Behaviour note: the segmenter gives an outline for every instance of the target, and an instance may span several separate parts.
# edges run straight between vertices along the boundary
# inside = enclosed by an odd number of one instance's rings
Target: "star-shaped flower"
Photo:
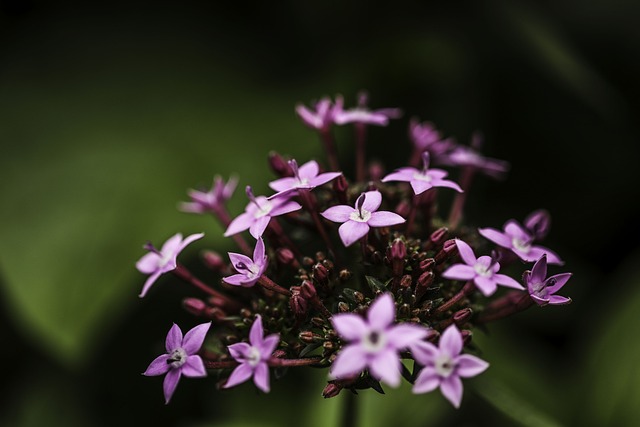
[[[477,288],[486,296],[492,295],[497,289],[498,284],[512,288],[524,290],[523,286],[510,277],[503,274],[497,274],[501,266],[494,257],[482,256],[477,259],[472,249],[465,241],[456,239],[456,244],[460,255],[465,264],[455,264],[451,266],[443,273],[443,277],[456,280],[473,280]]]
[[[488,368],[488,363],[472,355],[460,354],[463,348],[462,336],[456,326],[452,324],[443,333],[439,341],[438,347],[430,343],[422,341],[417,345],[412,347],[412,354],[417,362],[424,366],[417,377],[412,391],[417,394],[426,393],[434,390],[439,387],[442,393],[457,409],[460,405],[463,392],[463,386],[460,378],[472,377],[478,375]]]
[[[415,119],[411,119],[409,127],[409,136],[414,145],[415,149],[422,153],[427,151],[436,163],[440,157],[452,149],[454,145],[451,139],[443,139],[441,132],[437,130],[433,124],[429,122],[420,123]]]
[[[421,325],[405,323],[394,325],[396,312],[393,298],[391,294],[385,293],[377,298],[368,309],[366,320],[360,316],[352,313],[336,314],[331,319],[332,325],[344,343],[330,369],[330,378],[335,379],[348,378],[358,375],[366,368],[373,377],[395,387],[399,385],[401,378],[401,363],[398,353],[426,337],[429,330]]]
[[[538,305],[562,305],[571,303],[571,299],[563,296],[555,295],[566,283],[572,275],[571,273],[565,273],[559,274],[546,278],[547,270],[547,262],[546,255],[543,255],[534,265],[531,271],[525,271],[524,275],[524,279],[531,297]]]
[[[339,228],[339,234],[345,246],[349,246],[364,236],[369,232],[370,227],[384,227],[396,225],[405,222],[404,218],[397,214],[387,211],[377,211],[381,204],[382,200],[381,192],[375,191],[368,191],[360,195],[355,204],[355,208],[345,205],[332,206],[320,214],[329,221],[343,223]]]
[[[139,297],[144,297],[149,289],[160,275],[176,269],[177,265],[177,257],[184,248],[192,242],[203,237],[204,233],[192,234],[182,241],[182,233],[177,233],[165,242],[160,251],[149,245],[145,246],[150,252],[143,256],[136,264],[136,268],[142,273],[150,275],[144,285]]]
[[[309,127],[323,131],[327,131],[331,127],[334,122],[336,111],[342,111],[343,99],[341,96],[337,96],[334,105],[328,97],[323,98],[314,105],[314,110],[308,108],[301,104],[298,104],[295,109],[296,112],[303,122]]]
[[[564,263],[557,254],[549,249],[538,245],[534,245],[535,236],[523,227],[516,221],[512,219],[506,222],[502,232],[492,228],[481,228],[478,230],[481,235],[489,240],[502,247],[509,249],[515,253],[518,257],[527,262],[536,262],[542,255],[546,254],[550,264],[556,264],[560,265]]]
[[[269,377],[269,368],[267,362],[276,348],[280,340],[279,334],[274,334],[264,337],[261,315],[257,315],[255,320],[251,328],[249,338],[250,343],[243,342],[230,345],[228,349],[232,357],[240,363],[233,371],[223,387],[228,388],[235,386],[246,381],[253,376],[253,380],[256,386],[261,390],[266,393],[270,392]]]
[[[423,160],[423,166],[422,171],[412,167],[407,167],[401,168],[383,178],[381,182],[398,181],[402,181],[409,182],[413,190],[416,195],[420,194],[434,187],[446,187],[451,188],[459,192],[463,192],[458,184],[452,181],[444,179],[448,173],[440,169],[429,169],[429,161],[430,157],[428,152],[424,152],[422,156]]]
[[[245,207],[245,212],[234,219],[229,225],[224,234],[227,237],[249,229],[251,235],[256,239],[262,236],[272,217],[279,216],[301,209],[302,207],[298,202],[291,201],[284,197],[271,199],[263,196],[254,197],[250,186],[246,186],[246,193],[251,202]]]
[[[402,111],[397,108],[389,108],[374,110],[369,110],[367,106],[368,97],[366,93],[362,92],[358,98],[358,107],[348,110],[343,110],[341,106],[334,111],[334,122],[338,125],[350,123],[358,123],[381,126],[385,126],[389,124],[389,119],[398,118],[402,115]]]
[[[223,207],[226,201],[230,199],[237,185],[238,181],[235,177],[230,178],[226,184],[220,176],[215,176],[212,188],[207,192],[194,190],[190,190],[188,194],[192,201],[179,203],[179,209],[184,212],[201,214],[207,212],[217,213]]]
[[[202,358],[196,354],[200,350],[210,326],[212,322],[208,322],[197,326],[187,332],[183,339],[182,330],[175,323],[167,334],[165,347],[167,352],[154,359],[143,374],[146,376],[155,376],[166,374],[164,381],[163,387],[165,399],[165,404],[169,402],[178,384],[181,374],[190,377],[204,377],[207,375]]]
[[[246,287],[252,287],[260,278],[266,269],[268,264],[268,259],[265,253],[265,246],[262,238],[258,238],[253,255],[253,260],[245,255],[236,253],[228,253],[232,265],[238,273],[230,276],[222,278],[224,282],[232,285]]]
[[[271,188],[279,193],[269,198],[272,199],[279,195],[300,189],[311,189],[324,184],[340,176],[342,172],[337,172],[319,173],[319,166],[317,162],[312,160],[299,167],[294,158],[288,162],[295,176],[277,179],[269,183],[270,188]]]

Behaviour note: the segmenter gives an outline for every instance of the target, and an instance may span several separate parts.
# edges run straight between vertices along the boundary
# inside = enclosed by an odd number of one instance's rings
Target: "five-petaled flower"
[[[224,234],[227,237],[249,229],[251,235],[256,239],[262,236],[272,217],[279,216],[301,209],[302,207],[299,203],[292,201],[285,197],[270,199],[266,197],[262,196],[255,197],[250,186],[246,186],[246,193],[251,202],[245,207],[245,212],[234,219],[229,225]]]
[[[566,283],[572,275],[572,273],[565,273],[559,274],[546,278],[547,270],[547,262],[546,255],[543,255],[534,265],[531,271],[525,271],[523,277],[531,297],[537,304],[542,306],[547,304],[556,305],[562,305],[571,303],[571,299],[563,296],[555,295]]]
[[[358,95],[358,107],[347,110],[343,110],[341,104],[334,112],[334,120],[335,124],[340,125],[350,123],[357,123],[381,126],[385,126],[389,123],[389,119],[399,118],[402,114],[401,110],[397,108],[386,108],[374,110],[369,110],[367,106],[368,96],[365,91]]]
[[[233,344],[228,347],[229,352],[236,361],[240,363],[232,372],[223,388],[230,388],[246,381],[252,376],[255,384],[259,389],[266,393],[270,391],[269,376],[269,368],[267,362],[276,348],[280,340],[279,334],[274,334],[264,337],[264,333],[262,323],[261,316],[257,315],[255,320],[250,330],[249,339],[250,344],[244,342]]]
[[[293,177],[280,178],[269,183],[270,188],[271,188],[279,193],[269,198],[272,199],[279,195],[296,190],[303,189],[310,190],[316,187],[324,184],[340,176],[342,172],[335,172],[319,173],[319,166],[317,162],[312,160],[299,167],[294,158],[288,162],[294,175]]]
[[[422,341],[411,347],[412,354],[417,362],[423,367],[415,381],[413,392],[417,394],[430,392],[439,387],[442,393],[457,409],[460,405],[463,392],[463,386],[460,378],[472,377],[478,375],[488,368],[488,363],[472,355],[460,354],[463,348],[463,342],[461,334],[455,325],[451,325],[443,333],[440,338],[438,347],[428,342]]]
[[[451,188],[459,192],[463,192],[458,184],[452,181],[444,179],[448,174],[446,171],[439,169],[429,169],[429,161],[430,157],[428,152],[422,153],[423,165],[422,171],[412,167],[407,167],[401,168],[383,178],[381,182],[398,181],[402,181],[409,182],[413,190],[416,195],[420,194],[434,187],[446,187]]]
[[[393,297],[388,292],[377,298],[369,307],[366,320],[357,314],[347,313],[334,315],[331,319],[333,325],[340,338],[349,344],[344,344],[333,363],[330,370],[330,376],[334,379],[349,378],[358,375],[366,368],[373,377],[395,387],[400,384],[401,376],[401,363],[398,353],[408,348],[428,335],[428,329],[417,324],[405,323],[394,325],[396,312]]]
[[[335,104],[332,104],[330,98],[326,97],[317,102],[314,107],[315,111],[308,108],[301,104],[296,105],[295,111],[305,124],[310,127],[324,132],[328,131],[335,121],[336,112],[342,111],[343,99],[341,96],[336,96]]]
[[[497,284],[512,288],[524,290],[523,286],[512,278],[503,274],[498,274],[500,266],[495,256],[486,256],[476,257],[471,247],[465,242],[456,238],[456,244],[460,255],[465,264],[455,264],[449,267],[443,274],[444,278],[459,280],[473,280],[477,288],[486,296],[492,295],[497,289]]]
[[[188,194],[192,202],[183,202],[179,204],[179,209],[184,212],[201,214],[206,212],[217,213],[224,207],[225,202],[231,198],[238,182],[237,178],[233,177],[229,179],[226,184],[220,176],[215,176],[212,188],[207,192],[194,190],[190,190]]]
[[[181,374],[190,377],[204,377],[207,375],[202,358],[196,354],[201,347],[211,324],[211,321],[197,326],[188,331],[184,337],[180,328],[174,323],[167,335],[165,346],[167,353],[161,355],[154,359],[143,374],[146,376],[155,376],[166,374],[163,385],[165,404],[169,402],[178,384]]]
[[[342,223],[338,231],[344,245],[349,246],[366,235],[369,231],[370,227],[384,227],[396,225],[405,222],[405,219],[395,213],[387,211],[377,211],[381,204],[382,200],[381,192],[376,191],[368,191],[360,195],[356,201],[355,208],[345,205],[332,206],[320,214],[330,221]]]
[[[142,273],[150,275],[144,285],[139,297],[144,297],[150,288],[160,275],[176,269],[177,267],[177,257],[184,248],[192,242],[203,237],[204,233],[192,234],[182,241],[182,233],[177,233],[165,242],[160,251],[159,251],[149,244],[144,247],[150,252],[146,254],[136,263],[136,268]]]
[[[436,163],[443,155],[451,150],[453,146],[453,141],[450,139],[444,139],[441,134],[432,123],[428,122],[419,123],[416,119],[411,119],[409,127],[409,136],[416,150],[420,153],[427,151]]]
[[[228,254],[233,267],[239,273],[226,277],[222,278],[224,282],[235,286],[250,287],[254,285],[260,278],[266,269],[268,264],[268,259],[265,253],[265,246],[262,238],[258,238],[254,251],[252,259],[242,254],[228,252]]]

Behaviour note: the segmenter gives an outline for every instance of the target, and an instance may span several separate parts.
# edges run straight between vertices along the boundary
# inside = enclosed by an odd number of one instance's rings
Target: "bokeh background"
[[[144,301],[136,298],[144,279],[134,268],[145,241],[161,242],[176,232],[207,232],[207,237],[184,253],[186,263],[197,263],[198,249],[232,250],[215,221],[180,213],[175,208],[188,188],[209,184],[214,174],[234,174],[263,193],[270,174],[265,157],[271,149],[305,160],[321,154],[315,135],[296,120],[293,105],[341,92],[352,106],[359,89],[369,90],[372,107],[402,107],[407,115],[386,128],[372,131],[371,153],[397,168],[408,153],[407,126],[409,116],[432,121],[446,134],[465,142],[476,129],[485,133],[487,155],[509,160],[513,167],[505,183],[479,179],[470,198],[467,222],[499,228],[509,217],[520,219],[536,208],[548,208],[554,217],[548,244],[562,255],[574,276],[562,293],[575,301],[568,307],[535,308],[474,335],[491,367],[483,376],[467,382],[462,409],[456,411],[437,393],[412,397],[406,388],[380,396],[371,391],[359,393],[361,425],[526,425],[633,425],[640,417],[640,345],[635,334],[640,324],[640,272],[638,186],[640,87],[640,8],[637,2],[623,0],[392,2],[379,9],[368,2],[241,2],[75,1],[1,0],[0,5],[0,337],[1,382],[0,426],[93,426],[132,425],[231,426],[286,425],[325,426],[335,424],[343,397],[322,400],[324,372],[296,371],[274,384],[270,395],[260,395],[249,385],[220,393],[212,380],[182,381],[169,407],[162,403],[161,379],[139,375],[159,352],[172,321],[191,327],[195,321],[181,311],[180,298],[192,292],[165,277]],[[340,140],[343,161],[349,164],[350,134]],[[240,193],[231,201],[231,211],[239,213],[245,202]]]

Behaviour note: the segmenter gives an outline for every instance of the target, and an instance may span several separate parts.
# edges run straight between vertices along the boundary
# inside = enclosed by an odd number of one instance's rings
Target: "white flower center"
[[[248,278],[253,279],[257,277],[260,269],[258,265],[256,264],[251,264],[251,265],[247,267],[247,272],[246,274]]]
[[[267,215],[272,211],[273,205],[270,201],[266,200],[262,203],[262,204],[258,206],[258,208],[254,214],[254,218],[257,219],[261,218]]]
[[[544,299],[548,298],[549,294],[546,287],[543,283],[537,283],[533,285],[532,284],[531,290],[532,288],[532,293],[536,296],[542,299]]]
[[[166,363],[169,364],[174,368],[180,368],[185,363],[187,359],[187,355],[184,349],[180,348],[177,348],[170,353]]]
[[[251,367],[255,367],[256,366],[260,363],[261,359],[261,355],[259,349],[255,347],[251,347],[249,351],[249,353],[246,358],[247,362]]]
[[[428,174],[421,172],[416,172],[415,174],[414,172],[413,178],[416,180],[428,182],[429,182],[433,179]]]
[[[363,347],[367,352],[372,353],[376,353],[385,348],[387,342],[387,338],[385,333],[381,331],[376,331],[374,330],[365,335],[361,342]]]
[[[524,253],[528,253],[531,249],[531,243],[528,241],[524,241],[520,239],[513,237],[512,242],[513,247],[520,251]]]
[[[434,366],[437,374],[444,378],[449,377],[452,373],[454,369],[454,364],[453,360],[449,355],[440,353],[435,359]]]
[[[158,266],[159,268],[163,268],[170,262],[172,258],[172,254],[161,254],[161,257],[158,262]]]
[[[480,263],[476,263],[474,266],[474,271],[479,275],[485,277],[491,277],[493,274],[493,270],[484,265]]]
[[[356,210],[350,214],[349,219],[358,222],[362,222],[364,223],[368,222],[371,217],[371,212],[368,211],[364,209],[359,210],[361,211]]]

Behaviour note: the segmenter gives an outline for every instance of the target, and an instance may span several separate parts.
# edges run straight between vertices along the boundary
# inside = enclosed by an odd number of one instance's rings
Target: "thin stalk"
[[[327,158],[329,166],[332,171],[339,171],[339,167],[337,150],[333,136],[330,129],[321,129],[319,132],[321,140],[324,146],[325,150],[327,154]]]
[[[242,305],[237,301],[217,291],[193,275],[187,268],[180,264],[179,263],[173,273],[180,278],[206,293],[220,299],[232,311],[242,308]]]
[[[462,171],[460,181],[460,185],[463,191],[462,193],[457,193],[454,199],[448,220],[450,228],[456,229],[461,220],[468,192],[476,169],[471,166],[467,166]]]
[[[266,289],[286,296],[290,296],[291,292],[274,282],[266,276],[262,275],[259,279],[258,282],[262,287]]]
[[[441,314],[447,311],[453,307],[474,290],[475,288],[473,281],[468,281],[459,292],[450,299],[437,308],[434,313],[435,315]]]
[[[366,142],[366,125],[362,123],[355,123],[356,139],[356,178],[357,182],[364,182],[366,178],[365,171],[365,164]]]

